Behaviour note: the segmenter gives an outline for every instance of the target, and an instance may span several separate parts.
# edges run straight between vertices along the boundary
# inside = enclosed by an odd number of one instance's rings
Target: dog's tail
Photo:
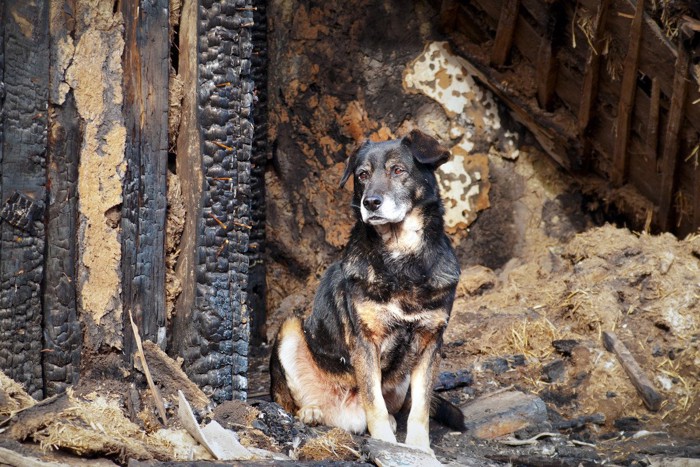
[[[434,392],[431,399],[430,416],[440,423],[448,427],[458,431],[466,431],[465,418],[460,408]]]

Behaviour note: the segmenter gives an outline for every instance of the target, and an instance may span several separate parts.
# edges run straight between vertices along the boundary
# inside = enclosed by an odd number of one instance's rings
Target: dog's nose
[[[377,195],[366,196],[363,202],[365,208],[371,211],[376,211],[381,205],[383,200],[381,196]]]

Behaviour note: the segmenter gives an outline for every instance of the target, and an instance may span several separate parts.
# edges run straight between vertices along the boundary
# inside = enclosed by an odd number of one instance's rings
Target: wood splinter
[[[602,332],[604,347],[609,351],[615,353],[619,361],[648,409],[652,411],[659,411],[663,398],[650,381],[626,346],[621,342],[613,332]]]

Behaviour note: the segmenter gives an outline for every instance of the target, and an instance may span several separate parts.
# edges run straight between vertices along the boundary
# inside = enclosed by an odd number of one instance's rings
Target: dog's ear
[[[355,149],[348,158],[345,170],[340,182],[339,187],[343,188],[345,184],[350,177],[354,172],[357,165],[357,158],[360,151],[368,142],[366,139],[362,144]]]
[[[414,129],[406,136],[402,139],[402,144],[409,148],[416,160],[423,164],[429,165],[436,168],[445,162],[449,159],[450,153],[448,149],[444,147],[434,138]]]

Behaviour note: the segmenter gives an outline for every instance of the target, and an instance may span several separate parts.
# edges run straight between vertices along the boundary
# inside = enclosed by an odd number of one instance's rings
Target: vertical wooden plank
[[[626,181],[628,169],[627,147],[635,93],[637,86],[638,59],[644,12],[644,0],[637,0],[635,15],[631,23],[627,55],[624,62],[623,75],[620,92],[620,97],[616,124],[617,130],[613,155],[612,182],[616,185],[621,185]]]
[[[193,305],[184,309],[179,301],[174,328],[173,344],[184,359],[185,370],[194,382],[211,390],[213,400],[220,401],[234,397],[245,399],[247,392],[247,372],[250,320],[247,295],[249,234],[251,226],[251,156],[253,141],[253,126],[252,117],[254,84],[251,78],[252,30],[253,23],[252,0],[196,1],[186,0],[183,4],[180,38],[180,69],[184,74],[185,97],[183,101],[183,121],[198,134],[194,136],[202,145],[193,148],[184,138],[181,130],[178,142],[178,163],[199,165],[190,173],[202,176],[201,196],[190,212],[196,225],[186,225],[186,234],[194,229],[195,243],[187,253],[195,272],[192,283],[183,285],[182,299]],[[198,157],[195,161],[180,161],[181,149],[186,157]],[[187,98],[194,88],[194,103]]]
[[[583,84],[578,116],[579,136],[584,137],[593,113],[593,107],[597,99],[598,89],[599,74],[601,59],[601,52],[603,48],[603,34],[605,30],[605,22],[607,15],[610,0],[600,0],[594,21],[593,28],[593,36],[585,67]]]
[[[0,184],[2,192],[3,218],[0,228],[0,369],[21,384],[35,398],[43,397],[42,364],[42,301],[41,286],[43,279],[45,232],[43,215],[46,193],[46,170],[48,79],[49,69],[48,2],[27,2],[23,0],[6,0],[0,7],[4,9],[2,20],[4,28],[4,58],[3,62],[4,100],[2,108],[2,160],[0,164]],[[7,204],[8,199],[17,201]]]
[[[168,119],[169,41],[168,28],[169,0],[153,0],[146,2],[135,0],[122,0],[121,4],[125,25],[125,46],[123,59],[126,139],[126,157],[127,164],[122,211],[122,258],[124,322],[124,351],[127,358],[131,358],[135,345],[131,328],[127,322],[130,311],[144,338],[165,345],[166,330],[164,241],[166,206],[166,183],[168,152]]]
[[[52,104],[50,108],[48,161],[47,168],[50,182],[47,222],[47,255],[44,294],[44,335],[46,340],[43,367],[47,397],[63,391],[78,380],[82,334],[77,315],[76,296],[76,274],[78,207],[77,191],[78,165],[82,135],[74,97],[71,91],[61,105]]]
[[[453,29],[457,19],[458,10],[458,6],[456,0],[442,0],[440,8],[440,12],[439,17],[440,25],[443,30],[449,30]]]
[[[700,169],[696,166],[694,169],[694,175],[695,179],[693,196],[694,198],[693,221],[693,226],[695,230],[700,229]]]
[[[520,0],[506,0],[502,6],[495,38],[492,50],[490,62],[492,66],[497,67],[503,66],[506,62],[511,48],[518,16],[520,5]]]
[[[252,37],[253,47],[251,72],[255,87],[257,102],[253,109],[254,137],[252,152],[251,179],[251,226],[249,238],[248,300],[251,316],[251,338],[257,344],[266,340],[265,332],[266,314],[266,267],[264,259],[265,251],[265,227],[266,215],[265,192],[265,172],[269,149],[268,145],[267,102],[268,51],[267,34],[267,0],[254,0]],[[451,3],[457,8],[452,0],[448,0],[442,4]],[[451,15],[456,18],[456,11]]]
[[[77,313],[76,281],[78,230],[78,164],[83,133],[73,90],[65,90],[65,65],[55,58],[62,54],[61,46],[66,44],[75,34],[75,10],[63,1],[51,1],[49,15],[50,51],[51,61],[49,69],[49,119],[47,163],[48,191],[48,210],[46,218],[46,268],[43,294],[44,306],[44,343],[43,366],[46,397],[62,392],[78,381],[82,336],[82,332]]]
[[[551,110],[553,102],[558,74],[558,62],[556,55],[554,40],[559,37],[558,30],[561,26],[562,18],[562,6],[558,0],[555,0],[548,4],[547,13],[547,23],[545,33],[541,40],[536,61],[537,93],[538,105],[545,110]]]
[[[647,121],[646,144],[649,156],[655,161],[659,161],[658,152],[659,113],[660,109],[660,83],[658,78],[654,77],[652,80],[652,86],[650,100],[650,107]]]
[[[679,40],[672,95],[664,141],[664,146],[661,164],[661,177],[658,225],[664,231],[669,230],[671,223],[671,216],[674,191],[674,185],[678,155],[679,143],[678,139],[684,116],[687,93],[687,87],[690,56],[683,44],[682,40]]]

